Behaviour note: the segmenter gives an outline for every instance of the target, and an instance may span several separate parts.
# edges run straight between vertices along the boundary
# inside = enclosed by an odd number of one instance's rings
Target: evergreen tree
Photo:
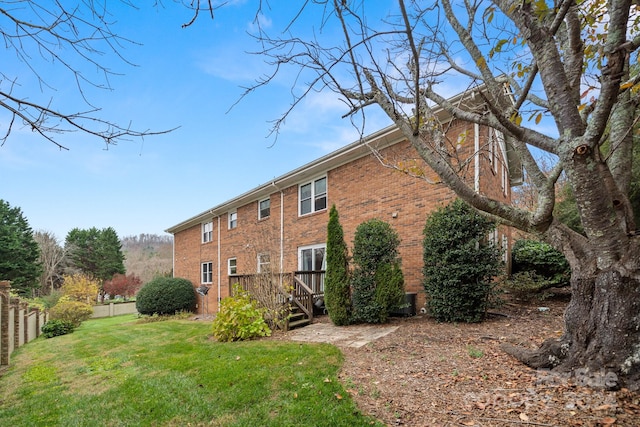
[[[65,242],[65,246],[68,252],[69,269],[73,272],[78,272],[103,282],[112,278],[114,274],[124,274],[126,270],[124,266],[124,256],[121,250],[122,246],[115,230],[110,227],[100,230],[94,227],[88,230],[75,228],[70,231],[67,236]]]
[[[336,206],[331,207],[329,220],[327,228],[327,262],[325,282],[325,303],[329,316],[334,324],[339,326],[348,324],[351,310],[351,302],[349,280],[349,272],[348,249],[344,239],[343,229],[339,221],[339,215]]]
[[[39,261],[39,248],[37,243],[34,239],[32,230],[29,225],[20,208],[16,207],[12,208],[8,202],[0,199],[0,280],[9,280],[13,290],[23,295],[27,296],[39,287],[39,277],[42,271]]]

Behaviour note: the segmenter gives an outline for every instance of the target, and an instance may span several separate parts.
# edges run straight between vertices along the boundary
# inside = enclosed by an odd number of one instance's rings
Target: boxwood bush
[[[70,333],[75,329],[73,323],[65,320],[54,319],[46,322],[42,327],[42,335],[46,338],[52,338],[56,336],[64,335]]]
[[[197,300],[196,294],[193,285],[189,280],[182,278],[157,277],[144,285],[138,292],[136,296],[136,308],[139,313],[145,315],[171,315],[181,311],[194,312]]]

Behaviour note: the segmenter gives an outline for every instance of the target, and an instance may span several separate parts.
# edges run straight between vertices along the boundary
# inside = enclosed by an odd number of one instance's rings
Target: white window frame
[[[201,263],[201,283],[204,284],[212,284],[213,282],[213,263],[211,262],[205,262]]]
[[[266,266],[270,266],[271,263],[270,258],[270,254],[268,253],[261,253],[257,255],[257,271],[258,273],[262,273],[267,271],[269,271],[265,269]],[[266,261],[265,259],[266,256]]]
[[[325,175],[299,185],[298,190],[298,212],[299,216],[309,215],[310,214],[326,210],[328,205],[328,180],[326,175]],[[316,194],[315,185],[319,180],[325,180],[325,189],[324,193]],[[302,188],[310,184],[311,190],[311,194],[309,198],[302,199]],[[302,212],[302,207],[303,201],[307,201],[305,200],[310,200],[311,204],[309,212]],[[316,201],[323,197],[324,197],[325,201],[325,206],[321,209],[316,209]]]
[[[213,226],[213,222],[211,220],[210,222],[202,223],[202,243],[208,243],[212,241]]]
[[[313,260],[315,253],[313,252],[317,249],[324,249],[324,253],[323,260],[322,264],[319,269],[310,271],[317,271],[326,270],[327,255],[326,248],[326,243],[320,243],[322,244],[317,244],[298,247],[298,271],[309,271],[307,270],[303,270],[303,259],[302,255],[303,251],[308,250],[312,250],[312,258]],[[308,284],[311,288],[320,292],[324,292],[324,279],[319,283],[308,283]]]
[[[236,275],[237,273],[237,258],[233,257],[231,258],[229,258],[227,263],[228,271],[228,275]],[[232,264],[233,261],[233,266]],[[231,270],[233,269],[234,271]]]
[[[236,210],[228,213],[228,229],[233,229],[237,228],[237,210]]]
[[[270,217],[270,198],[264,198],[266,199],[259,200],[258,203],[258,219],[261,220],[265,219]],[[261,206],[263,202],[267,202],[269,203],[268,210],[268,214],[264,216],[262,215],[263,211],[262,207]]]

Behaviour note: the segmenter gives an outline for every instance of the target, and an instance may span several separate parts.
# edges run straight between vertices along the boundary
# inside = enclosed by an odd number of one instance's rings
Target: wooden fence
[[[8,366],[10,362],[10,356],[14,350],[39,336],[43,325],[47,321],[48,314],[36,308],[29,308],[28,303],[20,301],[20,299],[10,297],[10,281],[0,281],[0,368]]]

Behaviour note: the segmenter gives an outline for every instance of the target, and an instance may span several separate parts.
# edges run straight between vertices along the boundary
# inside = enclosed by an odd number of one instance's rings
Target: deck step
[[[305,317],[298,320],[290,320],[288,324],[288,326],[289,330],[305,326],[311,323],[310,319],[309,319]]]

